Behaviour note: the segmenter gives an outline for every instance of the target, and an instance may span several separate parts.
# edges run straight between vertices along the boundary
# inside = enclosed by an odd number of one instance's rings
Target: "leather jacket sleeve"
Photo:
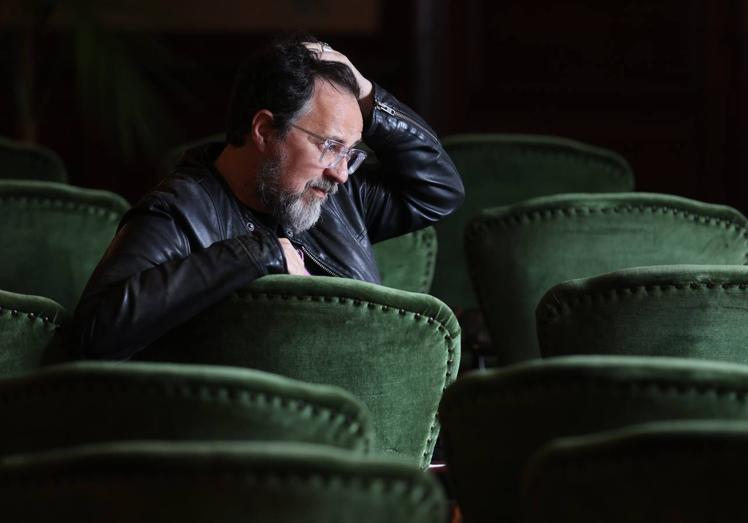
[[[139,204],[126,214],[114,239],[89,281],[75,312],[74,331],[80,355],[86,358],[126,359],[171,329],[224,298],[237,289],[266,274],[285,272],[285,263],[278,241],[259,228],[248,234],[216,242],[203,249],[190,252],[188,234],[195,234],[188,226],[180,225],[180,220],[162,199],[154,197]]]
[[[379,165],[377,170],[364,176],[353,175],[348,182],[357,187],[354,193],[361,199],[359,204],[364,213],[370,242],[374,243],[431,225],[450,214],[460,206],[464,199],[464,189],[462,181],[453,163],[442,147],[435,133],[420,116],[381,87],[374,84],[374,110],[364,137],[365,143],[376,152]]]

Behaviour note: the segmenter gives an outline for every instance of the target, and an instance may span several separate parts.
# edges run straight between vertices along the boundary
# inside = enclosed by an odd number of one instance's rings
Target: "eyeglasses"
[[[326,168],[335,168],[342,159],[346,159],[348,175],[352,175],[364,161],[367,156],[365,151],[358,149],[346,147],[343,143],[333,139],[324,137],[294,124],[289,125],[317,139],[322,146],[322,153],[320,159],[320,164]]]

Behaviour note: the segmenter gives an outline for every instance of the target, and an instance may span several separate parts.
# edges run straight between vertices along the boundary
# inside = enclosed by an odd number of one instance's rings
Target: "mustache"
[[[323,178],[317,180],[312,180],[306,183],[305,190],[316,188],[325,191],[328,195],[333,195],[337,192],[339,184],[333,181]]]

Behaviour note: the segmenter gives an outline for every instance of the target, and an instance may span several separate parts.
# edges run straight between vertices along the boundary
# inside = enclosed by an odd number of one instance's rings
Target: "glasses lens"
[[[325,144],[321,158],[322,164],[330,168],[335,167],[345,154],[345,147],[338,143],[328,140]]]
[[[363,162],[367,156],[367,152],[357,149],[351,149],[349,154],[348,165],[348,174],[350,175],[354,173]]]

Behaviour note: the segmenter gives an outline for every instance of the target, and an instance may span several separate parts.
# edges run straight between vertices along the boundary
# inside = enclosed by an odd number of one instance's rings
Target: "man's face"
[[[321,160],[323,145],[320,140],[292,126],[288,133],[269,148],[268,154],[261,166],[258,179],[258,192],[263,202],[281,222],[281,225],[297,233],[308,229],[314,225],[320,216],[321,207],[328,195],[336,192],[339,184],[347,182],[347,164],[344,158],[333,168],[326,167]],[[361,140],[363,123],[358,103],[353,95],[327,82],[318,80],[312,97],[294,124],[320,136],[336,140],[350,147]]]

